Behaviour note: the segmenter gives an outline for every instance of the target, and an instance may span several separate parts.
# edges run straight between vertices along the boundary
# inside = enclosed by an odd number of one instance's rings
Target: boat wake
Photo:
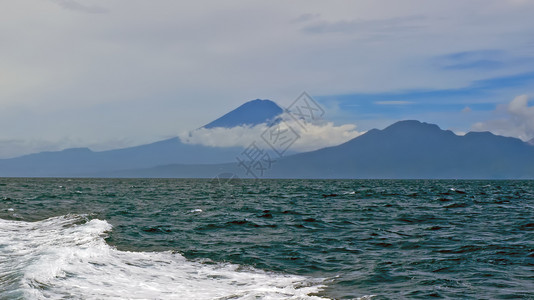
[[[73,298],[78,299],[124,298],[135,299],[265,299],[324,299],[312,294],[320,292],[323,286],[320,280],[298,276],[270,273],[233,264],[207,263],[188,260],[178,253],[168,252],[132,252],[116,250],[105,242],[106,233],[112,231],[112,227],[107,221],[95,219],[89,220],[87,216],[67,215],[36,222],[13,221],[0,219],[0,298],[55,299]]]

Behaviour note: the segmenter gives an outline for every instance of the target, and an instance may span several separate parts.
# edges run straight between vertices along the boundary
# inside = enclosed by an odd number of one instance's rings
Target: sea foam
[[[168,252],[132,252],[116,250],[105,242],[106,233],[113,229],[107,221],[95,219],[89,220],[87,216],[67,215],[36,222],[11,221],[0,219],[0,298],[55,299],[71,298],[78,299],[234,299],[322,299],[311,295],[320,291],[323,287],[320,281],[298,276],[270,273],[233,264],[202,263],[188,260],[178,253]]]

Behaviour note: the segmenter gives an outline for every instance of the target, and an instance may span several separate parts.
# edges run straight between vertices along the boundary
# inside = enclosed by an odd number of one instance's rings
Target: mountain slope
[[[39,176],[84,176],[88,174],[135,168],[145,168],[168,164],[209,164],[234,161],[236,154],[240,153],[241,148],[217,148],[198,145],[190,145],[182,143],[177,137],[150,144],[108,151],[94,152],[86,148],[69,149],[55,152],[45,152],[9,159],[0,159],[0,176],[26,176],[30,177]]]
[[[273,101],[256,99],[248,102],[208,124],[202,127],[208,129],[217,127],[230,128],[238,126],[252,126],[264,123],[268,123],[275,120],[275,118],[284,111]]]
[[[414,121],[400,121],[383,130],[372,130],[363,135],[336,147],[326,148],[311,152],[299,154],[280,160],[269,175],[274,177],[362,178],[534,178],[534,148],[518,139],[499,136],[486,132],[472,132],[460,137],[449,131],[441,130],[438,126]]]
[[[341,145],[280,158],[265,173],[265,178],[440,178],[477,179],[534,179],[534,147],[518,139],[493,135],[488,132],[472,132],[460,137],[449,131],[441,130],[438,126],[417,121],[400,121],[382,130],[374,129]],[[234,158],[244,149],[238,148],[221,148],[184,144],[177,137],[155,143],[122,149],[98,152],[94,152],[86,148],[77,148],[54,152],[45,152],[9,159],[0,159],[0,176],[63,176],[170,177],[213,177],[220,173],[236,173],[240,178],[247,177]],[[213,125],[252,124],[246,122],[260,122],[259,113],[253,118],[239,120],[236,116],[250,110],[238,108],[236,114],[229,113]],[[279,110],[273,109],[262,116],[272,117]],[[260,105],[250,104],[254,107],[273,106],[268,101]]]
[[[68,149],[61,151],[37,153],[9,159],[0,159],[0,176],[26,176],[30,177],[41,176],[47,177],[52,176],[92,176],[96,174],[110,174],[117,171],[123,170],[151,168],[164,165],[178,165],[213,164],[233,162],[242,149],[238,147],[221,148],[199,145],[185,144],[177,137],[153,143],[139,146],[100,152],[94,152],[87,148],[80,148]],[[261,100],[257,99],[246,103],[205,126],[205,128],[222,127],[231,127],[245,125],[254,125],[269,122],[284,111],[277,104],[269,100]],[[191,166],[186,170],[192,170]]]
[[[534,179],[534,147],[518,139],[499,136],[486,132],[472,132],[460,137],[449,131],[441,130],[438,126],[414,121],[400,121],[382,130],[372,130],[363,135],[338,146],[320,149],[312,152],[297,154],[277,160],[270,169],[266,171],[264,178],[350,178],[413,179]],[[108,174],[105,176],[134,177],[206,177],[211,178],[221,173],[234,173],[241,178],[247,177],[243,168],[236,163],[222,165],[196,166],[170,165],[146,169],[129,170],[121,173]]]

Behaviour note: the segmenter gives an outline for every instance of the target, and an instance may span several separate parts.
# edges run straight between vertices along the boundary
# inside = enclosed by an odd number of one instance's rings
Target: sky
[[[335,130],[335,138],[356,136],[372,128],[383,128],[399,120],[415,119],[435,124],[460,134],[474,129],[530,140],[534,135],[534,0],[456,0],[260,1],[241,0],[219,1],[131,0],[0,0],[0,159],[34,152],[77,147],[88,147],[97,151],[137,145],[176,136],[200,127],[251,99],[270,99],[285,107],[306,90],[325,110],[325,128],[318,130],[328,139],[327,130]],[[325,144],[340,142],[332,139]]]

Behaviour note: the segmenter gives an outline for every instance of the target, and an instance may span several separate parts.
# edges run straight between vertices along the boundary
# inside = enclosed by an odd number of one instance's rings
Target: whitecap
[[[178,253],[168,252],[131,252],[118,250],[108,245],[103,238],[113,228],[107,221],[95,219],[89,221],[87,216],[68,215],[37,222],[9,221],[0,219],[0,279],[0,298],[57,299],[69,298],[80,299],[107,299],[111,298],[146,299],[322,299],[311,295],[318,292],[323,288],[321,281],[300,276],[271,273],[232,264],[208,264],[188,260]]]

